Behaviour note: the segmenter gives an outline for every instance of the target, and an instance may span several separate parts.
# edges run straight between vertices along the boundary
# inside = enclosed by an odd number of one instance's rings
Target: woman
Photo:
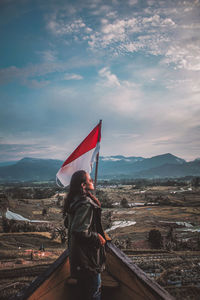
[[[100,273],[104,270],[105,256],[104,246],[106,242],[101,223],[101,207],[99,200],[90,193],[94,188],[93,182],[88,173],[82,170],[73,173],[70,184],[69,192],[65,200],[63,213],[66,217],[67,214],[68,224],[68,241],[70,265],[71,277],[73,278],[77,278],[77,288],[80,292],[79,300],[83,299],[86,300],[101,300],[101,280]]]

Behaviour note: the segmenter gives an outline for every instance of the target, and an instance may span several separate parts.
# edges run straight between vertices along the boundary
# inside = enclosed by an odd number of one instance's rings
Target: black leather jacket
[[[103,271],[105,263],[105,249],[101,246],[98,234],[99,232],[104,238],[104,234],[101,223],[101,208],[89,197],[80,195],[74,197],[69,206],[68,211],[68,245],[70,253],[69,257],[70,263],[71,276],[76,278],[79,271],[84,270],[88,270],[95,273],[99,273]]]

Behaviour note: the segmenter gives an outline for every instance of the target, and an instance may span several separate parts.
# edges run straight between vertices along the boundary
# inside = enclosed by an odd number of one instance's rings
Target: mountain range
[[[98,177],[100,179],[109,179],[132,178],[134,179],[139,178],[146,178],[150,179],[155,178],[174,178],[188,176],[200,176],[200,161],[199,159],[189,162],[186,161],[169,153],[147,158],[130,156],[130,157],[120,156],[122,155],[114,156],[100,156],[99,160]],[[63,162],[62,160],[48,159],[24,158],[16,162],[0,163],[0,182],[15,181],[38,181],[55,180],[55,174],[57,173]],[[93,173],[94,175],[94,168]]]

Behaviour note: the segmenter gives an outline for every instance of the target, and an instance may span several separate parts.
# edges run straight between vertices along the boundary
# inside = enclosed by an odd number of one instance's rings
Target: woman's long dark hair
[[[84,191],[82,187],[82,183],[86,183],[86,176],[87,172],[83,170],[78,170],[80,171],[77,171],[72,175],[69,188],[69,191],[66,197],[65,196],[63,211],[63,216],[65,216],[67,212],[70,205],[70,203],[76,195],[84,196],[88,196],[89,197],[100,207],[101,205],[98,199],[88,191],[86,192]]]
[[[83,170],[79,170],[72,175],[69,188],[69,191],[66,197],[65,196],[63,211],[63,215],[66,215],[66,213],[70,204],[71,201],[73,200],[74,196],[79,195],[84,195],[84,192],[82,188],[82,183],[85,183],[86,181],[86,172]]]

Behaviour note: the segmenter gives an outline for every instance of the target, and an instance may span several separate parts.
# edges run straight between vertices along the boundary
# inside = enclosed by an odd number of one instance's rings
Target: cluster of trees
[[[99,197],[102,207],[105,208],[112,208],[112,201],[109,197],[107,192],[103,191],[104,190],[97,189],[96,191],[96,195],[98,199]]]
[[[188,176],[187,177],[175,178],[146,179],[145,178],[137,179],[125,179],[105,180],[99,180],[99,184],[104,185],[102,186],[123,185],[132,185],[133,189],[137,189],[142,188],[148,186],[187,186],[190,182],[194,187],[194,184],[200,186],[200,177]]]
[[[152,247],[152,248],[156,248],[157,249],[162,248],[163,242],[163,238],[160,231],[156,229],[152,229],[151,231],[150,229],[148,236],[148,240]]]
[[[199,187],[200,185],[200,177],[194,177],[191,182],[191,185],[194,187]]]
[[[51,232],[51,239],[53,240],[59,237],[60,239],[62,244],[65,244],[67,241],[68,240],[67,235],[67,231],[65,227],[64,226],[61,226],[53,228],[53,230]]]
[[[48,188],[50,187],[42,188],[35,188],[31,187],[27,188],[19,187],[13,187],[15,188],[10,188],[6,190],[6,194],[10,196],[11,198],[16,199],[43,199],[51,197],[56,193],[56,188]]]
[[[67,242],[67,232],[65,227],[63,226],[55,227],[54,225],[47,223],[39,223],[41,224],[35,223],[26,222],[22,221],[10,220],[4,217],[3,216],[2,221],[3,230],[5,233],[24,232],[50,232],[51,234],[51,239],[53,240],[57,238],[60,238],[61,243],[64,244]]]
[[[174,231],[174,227],[170,227],[167,235],[166,236],[162,236],[161,232],[157,229],[153,229],[149,231],[148,238],[149,243],[150,243],[152,248],[157,249],[163,248],[169,250],[181,251],[182,250],[200,250],[200,233],[197,233],[197,235],[187,241],[180,239],[178,239]]]
[[[107,192],[99,189],[97,189],[96,194],[97,198],[99,198],[101,202],[103,208],[112,208],[113,206],[113,202],[110,198]],[[122,198],[120,202],[120,206],[123,208],[129,208],[128,200],[126,198]]]
[[[48,232],[52,231],[52,225],[48,223],[43,223],[37,224],[39,223],[33,223],[22,221],[10,220],[4,217],[2,217],[2,223],[3,231],[7,233],[12,232]]]
[[[125,239],[116,239],[114,240],[114,244],[120,249],[131,249],[132,247],[131,237],[130,239],[129,237]]]

